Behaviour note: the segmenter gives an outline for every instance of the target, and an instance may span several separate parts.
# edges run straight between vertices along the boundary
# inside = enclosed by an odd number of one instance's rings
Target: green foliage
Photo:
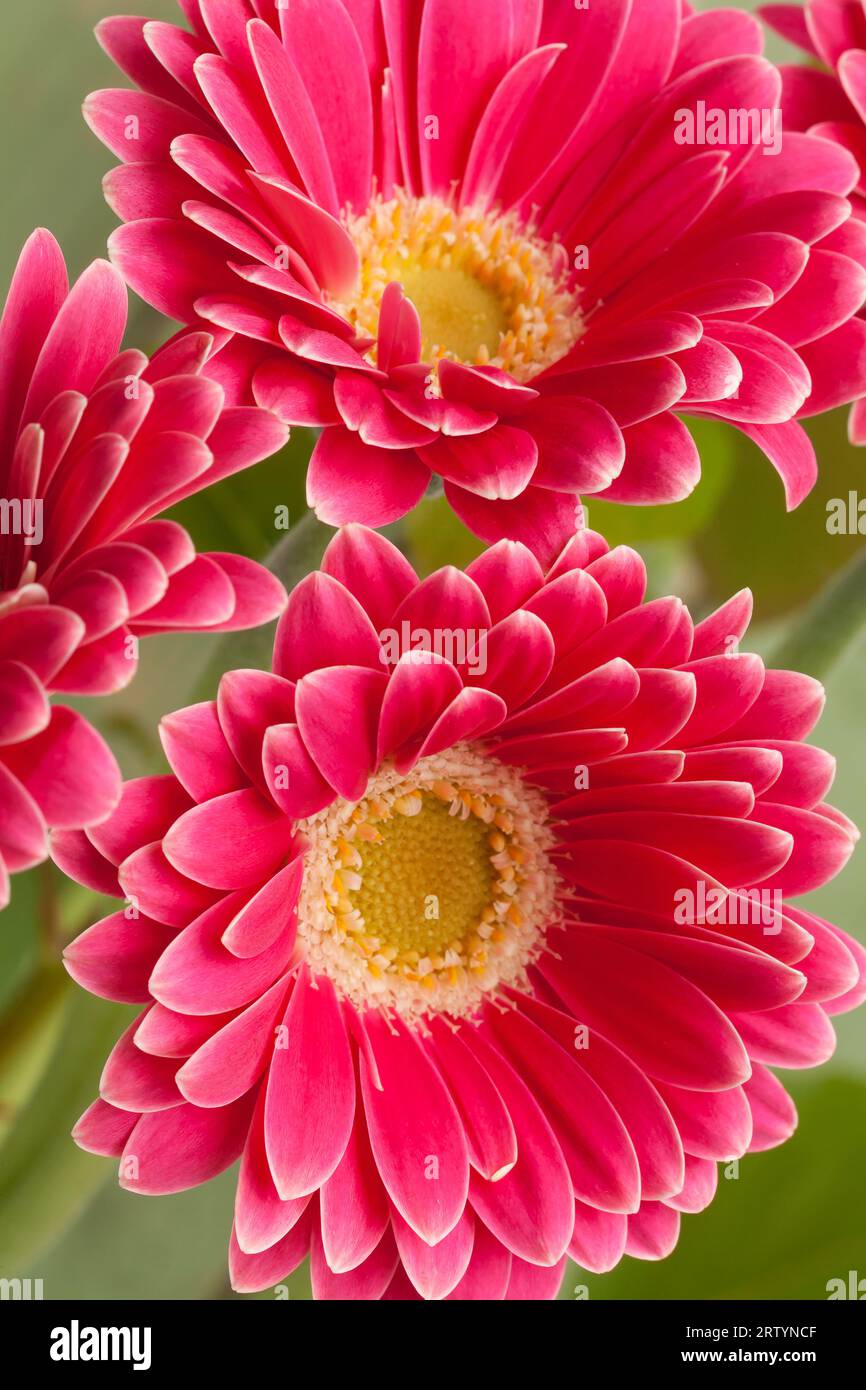
[[[592,1276],[572,1266],[560,1297],[573,1299],[577,1285],[585,1285],[591,1299],[795,1299],[818,1300],[827,1297],[827,1280],[847,1277],[849,1269],[863,1271],[866,1254],[866,1190],[862,1177],[865,1156],[863,1116],[866,1111],[866,1080],[838,1077],[828,1080],[809,1080],[796,1090],[801,1125],[792,1140],[777,1150],[742,1158],[736,1179],[721,1178],[715,1202],[703,1213],[683,1217],[678,1249],[665,1261],[657,1263],[627,1259],[607,1276]]]

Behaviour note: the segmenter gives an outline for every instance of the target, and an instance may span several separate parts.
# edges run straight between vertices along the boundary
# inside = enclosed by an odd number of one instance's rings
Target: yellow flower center
[[[482,912],[491,902],[494,877],[488,828],[482,820],[450,815],[450,804],[426,791],[401,799],[402,813],[384,809],[376,840],[359,842],[357,874],[362,884],[346,896],[363,921],[365,934],[379,943],[383,954],[406,966],[416,965],[425,956],[435,962],[449,952],[465,954],[467,940],[480,921]],[[378,820],[367,807],[368,824]],[[457,795],[453,788],[445,787],[444,796]]]
[[[402,272],[402,287],[418,312],[422,327],[422,356],[426,359],[446,355],[460,361],[475,362],[484,355],[489,360],[496,356],[501,342],[508,330],[508,321],[504,304],[495,291],[460,267],[412,267]]]
[[[382,295],[390,282],[399,282],[419,313],[422,331],[422,360],[434,366],[442,357],[476,366],[493,365],[510,373],[517,381],[527,381],[564,356],[581,336],[582,322],[565,247],[536,237],[513,212],[503,214],[455,207],[439,197],[412,198],[400,192],[391,200],[374,199],[364,215],[346,219],[346,227],[359,252],[360,272],[357,288],[347,301],[334,303],[362,337],[377,338]]]
[[[477,1011],[483,997],[504,985],[522,984],[526,966],[537,953],[554,909],[555,877],[547,856],[550,840],[543,797],[525,785],[518,773],[466,747],[423,760],[406,779],[387,767],[371,783],[363,800],[354,805],[341,801],[299,826],[310,842],[299,909],[299,935],[312,969],[328,975],[356,1006],[393,1008],[411,1022],[432,1011],[461,1015]]]

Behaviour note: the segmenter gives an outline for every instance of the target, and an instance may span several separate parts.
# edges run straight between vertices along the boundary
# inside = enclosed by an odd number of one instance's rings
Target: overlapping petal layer
[[[785,101],[790,128],[833,141],[856,159],[861,176],[849,195],[854,216],[823,243],[822,252],[834,258],[841,255],[846,260],[827,263],[826,269],[836,271],[834,283],[826,285],[828,315],[834,315],[853,288],[846,273],[848,259],[866,268],[866,129],[866,9],[861,0],[804,0],[804,4],[767,4],[759,9],[764,20],[787,40],[806,51],[819,65],[788,65],[781,68]],[[815,405],[819,411],[846,401],[846,386],[857,373],[864,355],[862,312],[857,324],[840,324],[831,341],[836,349],[829,354],[817,343],[810,368],[815,384]],[[852,406],[849,430],[852,443],[866,445],[866,407],[860,399]],[[799,294],[793,296],[789,313],[796,314]],[[810,267],[808,279],[814,279],[821,269]]]
[[[704,414],[731,422],[758,443],[782,476],[788,507],[797,506],[816,481],[816,456],[798,420],[866,390],[866,329],[856,315],[866,293],[864,257],[847,227],[858,164],[829,129],[797,134],[797,99],[762,53],[761,26],[738,10],[695,14],[684,0],[507,0],[467,6],[452,0],[294,0],[291,5],[194,0],[183,7],[193,30],[122,16],[99,25],[101,45],[140,89],[97,91],[85,104],[87,122],[123,163],[106,178],[107,199],[124,224],[111,238],[111,256],[137,292],[173,318],[219,326],[240,336],[223,357],[223,379],[237,403],[258,400],[290,422],[324,427],[309,475],[309,500],[325,522],[382,525],[408,512],[437,474],[457,514],[484,540],[523,539],[547,564],[574,529],[577,493],[640,504],[676,501],[696,487],[701,460],[681,414]]]
[[[212,374],[226,336],[192,332],[174,339],[149,360],[137,350],[120,350],[127,319],[127,292],[118,271],[97,260],[69,290],[62,253],[49,233],[37,230],[23,249],[0,326],[0,496],[3,508],[0,567],[0,904],[8,895],[8,875],[46,858],[46,827],[76,828],[101,822],[120,796],[120,777],[111,753],[80,715],[48,703],[50,694],[107,694],[124,687],[136,672],[138,638],[161,631],[224,630],[254,626],[277,616],[286,602],[282,586],[260,566],[235,555],[198,554],[185,529],[156,515],[188,495],[275,452],[286,440],[286,426],[265,409],[227,406],[224,390]]]
[[[278,1283],[309,1254],[316,1298],[532,1299],[556,1297],[567,1254],[589,1271],[610,1270],[622,1256],[662,1259],[675,1245],[681,1218],[712,1201],[718,1162],[783,1143],[797,1123],[793,1105],[771,1068],[817,1066],[834,1048],[830,1015],[860,1004],[866,991],[866,952],[843,931],[786,901],[825,882],[846,863],[857,833],[826,801],[834,760],[805,741],[823,707],[821,686],[794,672],[772,671],[739,647],[752,607],[744,592],[697,626],[677,598],[645,602],[645,571],[637,554],[581,531],[546,571],[524,545],[502,540],[463,572],[447,568],[420,582],[403,556],[380,535],[355,525],[336,534],[319,572],[299,584],[280,623],[272,673],[237,671],[224,678],[216,700],[169,715],[162,732],[172,774],[127,782],[117,811],[100,827],[55,835],[53,857],[76,880],[128,902],[75,940],[65,956],[72,976],[94,993],[144,1007],[107,1062],[99,1097],[75,1129],[82,1147],[120,1157],[123,1185],[154,1195],[197,1185],[242,1158],[229,1259],[234,1287],[246,1292]],[[413,889],[427,895],[435,864],[420,837],[423,825],[447,847],[445,884],[463,892],[488,831],[503,901],[482,914],[467,966],[459,943],[427,958],[367,938],[402,919],[406,866],[423,865]],[[348,898],[363,892],[365,933],[352,957],[329,952]],[[318,900],[323,848],[334,828],[341,884]],[[475,778],[472,794],[442,779],[443,768]]]

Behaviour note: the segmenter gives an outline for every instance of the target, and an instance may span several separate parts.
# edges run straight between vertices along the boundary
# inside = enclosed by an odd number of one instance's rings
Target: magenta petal
[[[48,823],[59,829],[74,829],[100,822],[108,816],[119,799],[121,788],[120,772],[115,759],[102,739],[80,714],[63,706],[54,706],[50,724],[44,731],[23,743],[4,751],[3,761],[35,801]]]
[[[569,537],[573,535],[577,521],[577,500],[573,494],[553,491],[531,485],[515,500],[489,500],[447,481],[444,493],[455,512],[474,534],[491,543],[505,538],[523,543],[544,564],[552,563]]]
[[[295,681],[320,668],[335,665],[368,666],[375,670],[381,669],[380,646],[375,628],[358,600],[337,580],[325,573],[317,571],[307,576],[293,589],[288,606],[279,624],[274,649],[274,670],[286,679]]]
[[[40,681],[49,682],[68,660],[84,636],[84,624],[76,614],[59,607],[45,605],[37,607],[20,607],[0,615],[0,659],[20,662],[28,667]]]
[[[234,602],[231,614],[220,622],[208,625],[208,630],[222,632],[241,631],[266,624],[279,616],[285,607],[286,593],[282,583],[263,566],[242,555],[223,552],[212,552],[202,558],[219,568],[229,583],[233,592]]]
[[[624,1214],[602,1212],[577,1201],[574,1229],[568,1251],[570,1257],[574,1262],[590,1272],[599,1274],[608,1272],[618,1264],[625,1250],[628,1227],[628,1217]]]
[[[268,728],[294,719],[294,685],[277,674],[252,669],[227,672],[220,680],[217,701],[218,718],[223,735],[237,762],[255,785],[264,789],[263,758],[263,744]]]
[[[265,1088],[261,1087],[240,1167],[235,1205],[235,1236],[241,1251],[249,1255],[263,1253],[282,1240],[300,1221],[313,1195],[282,1201],[273,1183],[265,1149],[263,1120],[264,1116]]]
[[[0,761],[0,860],[11,873],[19,872],[43,861],[49,854],[46,822],[37,804],[17,778]]]
[[[579,1055],[571,1056],[530,1019],[512,1009],[501,1016],[491,1009],[487,1015],[491,1029],[522,1079],[527,1083],[553,1129],[570,1172],[573,1196],[605,1211],[631,1212],[637,1209],[640,1201],[640,1172],[635,1149],[619,1115],[603,1091],[579,1065]]]
[[[512,1267],[512,1254],[490,1233],[481,1221],[476,1221],[472,1254],[464,1276],[448,1296],[449,1301],[501,1301],[505,1299]]]
[[[88,1152],[109,1157],[119,1157],[139,1117],[135,1114],[112,1106],[100,1098],[93,1102],[76,1123],[72,1131],[72,1138],[79,1147]]]
[[[365,668],[346,666],[329,668],[311,673],[301,680],[296,691],[297,722],[304,744],[320,773],[337,792],[349,800],[359,800],[376,763],[376,734],[386,681],[385,673]]]
[[[254,957],[270,947],[281,934],[289,932],[293,927],[293,920],[303,876],[303,858],[299,857],[272,877],[240,910],[223,933],[222,942],[232,954],[242,959]]]
[[[552,1301],[558,1296],[566,1266],[566,1261],[564,1257],[550,1267],[540,1267],[536,1264],[527,1262],[515,1255],[512,1260],[511,1272],[506,1297],[506,1301]]]
[[[312,1203],[287,1233],[273,1245],[259,1253],[246,1254],[240,1246],[233,1228],[229,1251],[229,1269],[232,1288],[239,1293],[256,1293],[271,1287],[289,1276],[301,1263],[309,1251],[312,1225]]]
[[[604,1034],[647,1070],[650,1075],[680,1086],[697,1085],[710,1091],[737,1085],[749,1076],[749,1063],[743,1043],[726,1015],[703,993],[673,969],[647,957],[635,958],[627,948],[607,940],[602,947],[595,941],[566,962],[546,956],[540,964],[545,977],[577,1017]],[[607,1001],[600,1010],[598,1000]]]
[[[341,1300],[354,1301],[374,1301],[384,1297],[395,1275],[402,1273],[397,1250],[391,1233],[388,1229],[372,1253],[361,1263],[345,1273],[335,1273],[328,1266],[321,1238],[314,1230],[311,1252],[311,1277],[314,1299],[321,1301]]]
[[[320,1195],[321,1239],[328,1268],[337,1275],[356,1269],[370,1258],[388,1229],[390,1216],[388,1203],[370,1146],[363,1106],[356,1105],[352,1134],[338,1166],[322,1188]]]
[[[284,1199],[302,1196],[321,1186],[335,1170],[350,1139],[355,1105],[355,1083],[351,1053],[340,1006],[331,982],[324,977],[311,978],[306,967],[302,967],[284,1018],[284,1036],[278,1037],[268,1077],[264,1119],[267,1156],[276,1189]]]
[[[461,690],[462,683],[454,667],[434,652],[421,649],[408,652],[401,656],[388,683],[382,704],[377,743],[377,764],[393,755],[400,770],[406,770],[414,764],[433,726]]]
[[[22,415],[24,421],[38,420],[43,410],[61,389],[78,391],[86,395],[93,387],[107,363],[117,354],[126,327],[127,293],[120,273],[103,260],[94,262],[82,275],[59,310],[35,365]]]
[[[412,450],[375,448],[364,444],[359,436],[342,427],[333,426],[324,430],[311,457],[307,477],[307,501],[321,521],[337,526],[352,521],[377,528],[397,520],[411,510],[424,494],[431,472]]]
[[[98,996],[124,1003],[145,1003],[151,998],[148,983],[152,970],[162,953],[175,937],[172,930],[139,914],[130,916],[127,908],[101,920],[90,927],[65,948],[63,955],[64,965],[72,977],[82,986]]]
[[[205,1110],[186,1104],[141,1116],[129,1137],[120,1162],[120,1185],[127,1190],[148,1195],[161,1195],[185,1190],[207,1181],[229,1167],[241,1154],[250,1124],[255,1094],[250,1093],[228,1107]]]
[[[3,712],[0,718],[0,746],[17,743],[31,738],[45,729],[50,721],[50,710],[43,687],[35,675],[24,665],[16,661],[1,661],[0,666],[0,706]]]
[[[273,1053],[274,1030],[278,1019],[282,1016],[288,981],[284,978],[279,980],[257,1000],[210,1037],[183,1065],[177,1073],[176,1082],[180,1094],[190,1103],[205,1108],[229,1105],[250,1088],[266,1068]]]
[[[306,748],[297,724],[279,724],[269,727],[266,733],[262,753],[262,761],[266,783],[273,801],[286,815],[294,819],[301,819],[316,813],[332,803],[335,796],[334,789],[322,776]]]
[[[116,1043],[106,1062],[100,1081],[100,1095],[107,1102],[120,1108],[137,1113],[149,1113],[167,1109],[182,1104],[184,1098],[178,1088],[174,1078],[179,1065],[175,1059],[156,1057],[139,1049],[134,1040],[140,1022],[137,1018]]]
[[[339,422],[339,413],[334,403],[333,380],[326,371],[318,370],[296,358],[289,358],[284,361],[276,357],[268,360],[257,370],[253,383],[253,391],[257,404],[273,411],[281,419],[291,424],[312,427],[335,425]]]
[[[216,1014],[243,1007],[261,996],[287,969],[294,947],[294,931],[285,932],[272,946],[249,960],[242,960],[230,953],[222,943],[222,935],[234,918],[243,901],[243,894],[233,894],[223,898],[206,910],[178,934],[159,960],[150,979],[150,990],[153,997],[170,1009],[194,1015]]]
[[[190,808],[191,799],[173,776],[153,776],[134,779],[124,782],[120,800],[109,820],[91,829],[89,837],[97,850],[113,864],[119,865],[132,853],[143,846],[161,838],[177,817]]]
[[[437,442],[422,449],[420,456],[428,467],[447,481],[487,500],[513,500],[524,492],[532,479],[539,459],[539,447],[532,435],[522,428],[501,424],[479,434],[457,438],[441,436]]]
[[[474,1037],[468,1041],[489,1072],[507,1107],[517,1135],[518,1155],[516,1165],[492,1183],[472,1174],[471,1203],[487,1227],[515,1256],[549,1268],[557,1265],[569,1244],[574,1222],[574,1202],[568,1170],[562,1151],[543,1111],[518,1075],[496,1050]]]
[[[218,899],[218,894],[181,874],[167,861],[159,842],[153,842],[130,855],[118,869],[118,881],[122,890],[136,910],[141,910],[157,921],[173,927],[184,927]]]
[[[465,1208],[458,1223],[448,1235],[435,1245],[429,1245],[413,1231],[395,1210],[392,1216],[392,1224],[399,1254],[404,1268],[413,1285],[425,1300],[440,1300],[446,1298],[461,1280],[467,1269],[471,1258],[476,1221],[470,1208]]]
[[[518,1158],[517,1140],[511,1118],[502,1097],[482,1064],[458,1034],[440,1022],[433,1024],[435,1060],[450,1090],[464,1127],[470,1163],[485,1178],[492,1182],[504,1176],[514,1165]]]
[[[213,888],[234,889],[260,883],[274,871],[288,855],[292,841],[292,827],[283,815],[267,803],[253,789],[244,789],[217,797],[185,812],[172,826],[164,838],[163,845],[166,856],[178,871]]]
[[[628,1235],[625,1252],[635,1258],[647,1260],[660,1260],[671,1254],[677,1242],[680,1228],[680,1214],[661,1203],[644,1202],[639,1213],[628,1218]]]
[[[418,578],[408,561],[398,549],[382,535],[358,524],[351,524],[342,528],[329,543],[322,561],[322,569],[337,580],[357,598],[367,612],[377,633],[389,623],[399,605],[418,583]]]
[[[685,1182],[680,1193],[666,1199],[665,1204],[677,1211],[687,1213],[697,1213],[704,1210],[711,1204],[716,1193],[718,1182],[718,1164],[706,1159],[687,1156]]]
[[[505,702],[496,694],[484,689],[464,689],[459,692],[434,723],[420,750],[420,756],[425,757],[452,747],[458,742],[482,738],[502,723],[508,712]]]
[[[364,1056],[361,1060],[361,1088],[372,1149],[380,1176],[394,1205],[414,1232],[424,1241],[433,1244],[448,1235],[460,1219],[467,1199],[469,1167],[466,1142],[460,1118],[446,1087],[421,1042],[397,1022],[391,1028],[380,1015],[370,1013],[364,1020],[378,1073],[378,1085]],[[435,1181],[429,1178],[431,1171],[438,1175]]]
[[[50,838],[50,851],[52,859],[68,877],[97,893],[120,898],[121,894],[115,867],[103,858],[94,847],[84,831],[54,831]]]
[[[775,1147],[788,1140],[795,1131],[797,1124],[797,1114],[796,1107],[780,1081],[766,1068],[760,1064],[754,1064],[752,1076],[743,1088],[752,1113],[753,1129],[749,1151],[762,1151]]]

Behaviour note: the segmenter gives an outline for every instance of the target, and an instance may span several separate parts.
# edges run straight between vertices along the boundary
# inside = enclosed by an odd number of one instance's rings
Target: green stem
[[[866,624],[866,546],[863,546],[855,557],[810,603],[796,621],[794,628],[771,653],[769,664],[780,669],[800,670],[824,681],[861,635]]]

